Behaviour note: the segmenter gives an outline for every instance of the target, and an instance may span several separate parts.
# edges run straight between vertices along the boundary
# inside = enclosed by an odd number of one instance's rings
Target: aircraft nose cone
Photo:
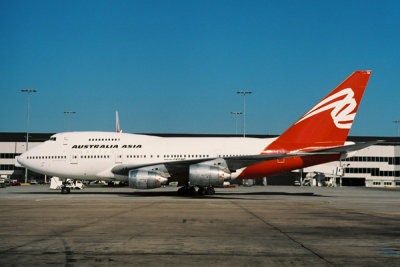
[[[28,152],[26,152],[17,157],[15,162],[15,166],[18,167],[30,168],[32,164],[32,162],[33,161],[29,160],[30,153]]]
[[[26,153],[23,154],[17,157],[15,165],[17,166],[15,167],[26,167],[26,163],[27,159]],[[18,166],[19,165],[21,166]]]

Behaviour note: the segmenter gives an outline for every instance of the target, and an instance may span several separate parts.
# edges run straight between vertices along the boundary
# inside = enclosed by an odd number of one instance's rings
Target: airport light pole
[[[74,111],[64,111],[64,114],[67,114],[68,118],[68,133],[70,130],[70,120],[71,114],[76,114],[76,112]]]
[[[397,126],[397,137],[399,137],[400,136],[399,133],[399,126],[400,120],[394,120],[393,123],[395,123]]]
[[[235,133],[237,136],[237,119],[238,115],[241,115],[243,113],[241,112],[231,112],[231,114],[235,115]]]
[[[30,99],[30,93],[36,93],[37,91],[33,89],[22,89],[21,92],[26,93],[28,94],[27,107],[27,119],[26,136],[26,151],[28,151],[29,135],[29,117]],[[28,181],[28,170],[29,169],[25,168],[25,183],[29,182]]]
[[[246,94],[252,94],[252,92],[250,91],[237,91],[237,94],[242,94],[243,96],[243,137],[245,137],[245,119],[246,115],[245,104],[245,98]]]

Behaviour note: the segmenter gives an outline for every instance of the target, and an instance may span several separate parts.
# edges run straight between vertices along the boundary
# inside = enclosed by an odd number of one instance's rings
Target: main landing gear
[[[203,195],[214,195],[215,193],[215,189],[212,187],[198,187],[200,188],[196,191],[196,190],[194,186],[184,186],[179,189],[178,190],[177,192],[179,196],[192,196],[196,195],[196,194],[200,196]]]
[[[70,188],[63,185],[61,188],[61,194],[69,194],[70,192]]]
[[[199,187],[198,192],[197,190],[198,195],[214,195],[215,193],[215,189],[212,187]]]

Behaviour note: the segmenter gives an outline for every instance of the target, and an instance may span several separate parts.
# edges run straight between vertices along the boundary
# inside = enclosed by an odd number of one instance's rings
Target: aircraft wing
[[[154,163],[138,165],[136,164],[121,164],[116,166],[112,168],[112,172],[116,174],[124,175],[128,175],[129,171],[132,170],[150,167],[158,165],[164,165],[169,173],[173,174],[180,173],[187,171],[190,165],[208,162],[219,161],[225,161],[228,168],[232,171],[248,166],[259,163],[265,161],[294,156],[289,154],[273,154],[269,155],[252,155],[232,157],[216,158],[210,158],[187,160]]]
[[[251,155],[216,158],[195,159],[187,160],[154,163],[138,165],[132,164],[123,164],[115,166],[112,170],[113,173],[123,175],[128,175],[129,171],[132,170],[161,165],[165,166],[167,172],[171,175],[186,173],[190,165],[194,164],[205,163],[224,162],[231,172],[248,166],[267,161],[291,157],[302,156],[329,155],[336,154],[338,155],[362,149],[383,141],[372,141],[370,142],[354,144],[310,151],[289,153],[273,154],[265,154]]]
[[[232,157],[228,157],[224,158],[225,161],[229,169],[232,171],[262,162],[279,159],[296,156],[288,153],[283,153],[281,154],[268,154],[252,155],[242,156]]]
[[[336,154],[338,155],[348,153],[354,151],[360,150],[375,144],[383,142],[384,141],[370,141],[370,142],[351,144],[353,145],[347,145],[310,151],[300,152],[296,152],[277,154],[266,154],[245,156],[231,157],[224,158],[227,164],[229,169],[232,171],[262,162],[272,160],[300,156],[328,155]]]

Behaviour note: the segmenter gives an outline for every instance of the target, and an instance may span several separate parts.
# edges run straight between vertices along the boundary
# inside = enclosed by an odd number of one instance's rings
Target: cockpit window
[[[56,137],[52,137],[48,140],[52,141],[56,141]]]

